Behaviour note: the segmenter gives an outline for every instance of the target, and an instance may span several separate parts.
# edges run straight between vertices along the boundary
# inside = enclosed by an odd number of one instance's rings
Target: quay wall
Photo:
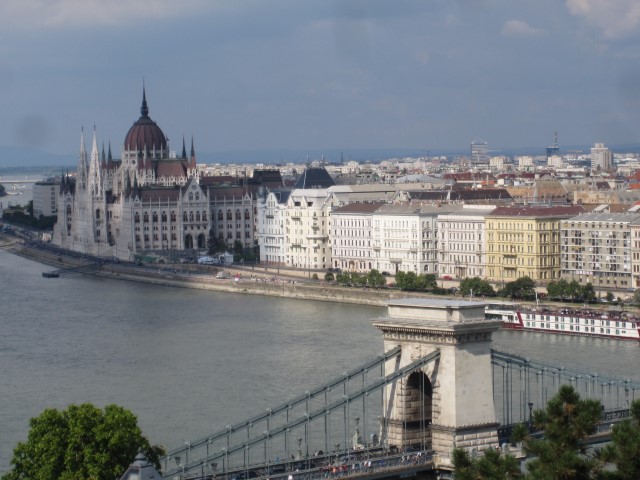
[[[185,288],[192,288],[224,292],[272,296],[294,299],[336,302],[374,306],[385,306],[389,300],[400,298],[430,297],[429,295],[415,292],[402,292],[397,290],[343,287],[318,281],[303,282],[299,279],[280,278],[276,281],[271,281],[272,275],[256,274],[250,270],[236,270],[225,268],[227,271],[240,273],[241,277],[237,282],[233,277],[229,279],[216,279],[214,270],[209,274],[203,273],[194,265],[165,265],[149,267],[137,267],[126,264],[106,263],[101,269],[89,274],[144,283]],[[56,268],[63,268],[83,265],[87,263],[79,259],[64,257],[51,252],[16,243],[8,251]]]

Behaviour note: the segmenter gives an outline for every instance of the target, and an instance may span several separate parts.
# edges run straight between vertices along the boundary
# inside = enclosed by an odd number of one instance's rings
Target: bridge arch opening
[[[432,422],[433,408],[433,386],[427,374],[420,370],[411,373],[406,379],[404,387],[403,403],[404,419],[404,438],[402,442],[404,446],[418,446],[422,448],[429,448],[431,444],[430,426]]]

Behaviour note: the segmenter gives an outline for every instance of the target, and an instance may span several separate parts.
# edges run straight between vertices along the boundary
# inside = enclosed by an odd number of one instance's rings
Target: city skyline
[[[197,153],[268,151],[284,155],[289,153],[357,150],[464,151],[475,138],[487,141],[490,149],[543,148],[553,143],[553,131],[559,132],[559,145],[638,144],[640,128],[640,70],[634,65],[640,54],[640,6],[632,0],[581,0],[522,2],[495,0],[445,2],[404,0],[389,3],[379,0],[233,2],[227,0],[174,2],[163,0],[136,2],[19,1],[9,0],[0,5],[1,57],[0,146],[20,149],[31,148],[54,155],[76,155],[81,126],[87,131],[96,126],[100,142],[110,142],[117,157],[125,134],[138,115],[144,78],[150,114],[170,139],[172,150],[180,151],[183,138],[194,139]]]

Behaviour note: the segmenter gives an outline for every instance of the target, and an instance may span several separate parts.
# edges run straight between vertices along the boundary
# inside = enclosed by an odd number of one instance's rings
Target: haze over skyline
[[[193,135],[197,152],[268,150],[307,151],[366,149],[464,150],[474,138],[488,141],[491,148],[541,147],[551,144],[557,129],[561,145],[638,143],[640,139],[640,5],[637,0],[541,0],[518,2],[507,0],[245,0],[147,0],[143,2],[119,0],[4,0],[0,6],[0,145],[7,147],[32,147],[51,154],[76,156],[81,126],[89,133],[95,124],[99,142],[110,142],[117,157],[127,130],[138,117],[144,77],[150,116],[170,139],[172,150],[181,151],[183,134],[188,144]]]

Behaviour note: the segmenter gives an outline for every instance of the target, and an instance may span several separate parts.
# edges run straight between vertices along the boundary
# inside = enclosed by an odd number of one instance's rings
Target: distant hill
[[[0,146],[0,169],[11,167],[35,167],[59,165],[75,165],[77,162],[77,154],[61,155],[53,154],[29,147],[4,146]]]
[[[304,150],[292,149],[246,150],[196,152],[198,163],[213,164],[245,163],[250,164],[261,163],[267,165],[290,163],[303,164],[309,161],[324,159],[328,163],[346,162],[352,160],[362,162],[367,161],[376,162],[392,158],[413,158],[429,156],[433,157],[440,156],[453,157],[470,155],[469,149],[421,149],[417,148],[375,149],[342,149],[329,148]],[[7,169],[62,166],[66,169],[74,169],[77,164],[77,153],[58,155],[27,147],[0,147],[0,172]],[[492,155],[516,156],[521,155],[545,155],[545,147],[500,148],[500,146],[490,144]],[[625,153],[640,152],[640,143],[619,145],[606,145],[615,153]],[[560,145],[560,154],[579,151],[588,154],[592,145]]]

